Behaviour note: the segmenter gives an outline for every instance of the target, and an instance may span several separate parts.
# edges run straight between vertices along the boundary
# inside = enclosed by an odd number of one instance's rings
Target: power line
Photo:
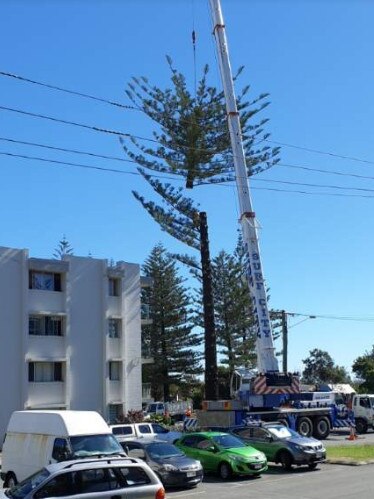
[[[332,185],[315,184],[309,183],[305,183],[289,181],[276,180],[272,179],[264,179],[252,178],[251,181],[260,182],[280,183],[281,184],[296,185],[308,187],[316,187],[331,188],[339,190],[354,190],[366,192],[374,192],[374,189],[361,188],[357,187],[347,187]]]
[[[130,110],[143,111],[135,106],[124,105],[118,102],[84,93],[67,89],[54,85],[41,82],[34,80],[18,75],[13,74],[8,72],[0,71],[1,76],[9,77],[21,81],[44,87],[55,90],[70,94],[89,99],[101,102],[117,107]]]
[[[76,163],[68,162],[46,158],[18,154],[0,151],[0,155],[31,160],[39,161],[61,165],[68,166],[77,167],[86,169],[90,169],[113,173],[141,176],[140,172],[133,172],[127,171],[111,168],[107,168],[91,165]],[[171,180],[180,180],[173,177],[161,175],[152,175],[155,177],[163,178]]]
[[[356,178],[374,180],[374,176],[366,176],[357,174],[341,172],[330,170],[321,169],[299,165],[293,165],[285,163],[279,162],[278,161],[277,165],[289,168],[299,169],[307,171],[311,171],[313,172],[329,174],[341,176],[346,176]]]
[[[139,164],[135,160],[127,159],[115,156],[111,156],[73,149],[59,147],[27,141],[23,141],[4,137],[0,137],[0,140],[6,142],[42,148],[50,150],[72,153],[81,155],[85,155],[102,159],[111,160],[135,164]],[[291,182],[268,179],[251,178],[251,181],[257,181],[279,183],[298,185],[318,187],[325,187],[349,190],[359,190],[372,191],[369,189],[349,188],[337,186],[332,186],[316,184],[311,184]],[[294,168],[301,168],[310,171],[314,171],[326,173],[330,173],[329,171],[294,165],[280,164],[280,166],[288,166]],[[338,172],[332,172],[332,173],[368,179],[374,180],[374,177],[360,176],[353,174],[346,174]]]
[[[111,156],[93,153],[91,152],[59,147],[43,144],[32,142],[18,140],[4,137],[0,137],[0,140],[12,143],[25,145],[29,145],[35,147],[44,148],[50,150],[72,153],[82,155],[87,155],[92,157],[96,157],[102,159],[112,160],[129,163],[138,164],[135,160],[126,159],[115,156]]]
[[[56,122],[79,127],[103,133],[126,137],[132,137],[140,140],[144,140],[158,143],[158,141],[154,139],[151,139],[130,134],[130,133],[121,132],[113,130],[105,129],[98,127],[79,123],[49,116],[44,115],[37,113],[33,113],[22,110],[17,109],[3,106],[0,106],[0,109],[25,115],[30,116],[35,118],[39,118],[49,120]]]
[[[133,139],[142,140],[159,144],[165,148],[165,144],[164,144],[158,140],[140,136],[136,135],[130,133],[107,129],[91,125],[88,125],[80,123],[62,119],[49,116],[38,113],[34,113],[18,109],[8,107],[4,106],[0,106],[0,110],[3,110],[29,116],[35,118],[39,118],[48,120],[64,124],[83,128],[102,133],[110,134],[115,135],[121,137],[127,137]],[[190,146],[182,144],[178,144],[178,147],[186,149],[194,149],[197,151],[209,153],[214,154],[219,154],[215,150],[203,149],[195,148],[194,146]],[[170,145],[166,145],[169,149],[173,149]]]
[[[374,316],[366,316],[368,317],[362,316],[348,316],[330,315],[326,315],[308,314],[291,312],[287,312],[288,317],[289,316],[298,316],[308,318],[316,318],[334,320],[354,321],[367,322],[373,322],[374,320]]]
[[[295,145],[272,140],[268,139],[262,139],[259,142],[263,141],[283,146],[314,153],[334,157],[341,159],[351,160],[352,161],[370,164],[374,164],[374,161],[372,161],[360,158],[349,156],[339,154],[310,148]]]
[[[0,151],[0,155],[11,157],[56,164],[65,166],[69,166],[96,170],[111,173],[113,173],[142,176],[139,172],[131,172],[117,169],[100,167],[96,166],[50,159],[33,156],[11,153],[3,151]],[[373,196],[354,194],[329,193],[321,192],[312,192],[297,190],[293,190],[269,188],[252,187],[256,190],[262,190],[280,192],[297,193],[307,195],[333,196],[346,197],[374,198]],[[151,174],[152,177],[185,182],[182,179],[164,175]],[[232,185],[223,184],[206,182],[201,182],[201,185],[213,185],[232,188]]]
[[[117,107],[126,109],[139,111],[145,113],[143,109],[134,106],[124,105],[115,101],[68,89],[55,85],[49,84],[11,73],[3,71],[0,71],[0,75],[47,88],[63,92],[101,102]],[[335,153],[296,145],[268,139],[261,139],[258,143],[262,142],[262,141],[274,144],[318,154],[325,155],[337,158],[342,159],[369,164],[374,164],[374,161],[364,159]],[[114,133],[120,135],[128,136],[131,134],[123,134],[118,132],[100,129],[96,131],[104,131],[107,133]],[[192,122],[181,117],[181,122],[192,123]],[[149,139],[138,137],[143,140],[153,140]],[[24,114],[32,115],[33,114],[24,112]],[[87,127],[90,128],[95,129],[98,127]],[[56,121],[64,121],[55,119],[53,119]],[[82,125],[75,124],[78,126],[84,126]]]

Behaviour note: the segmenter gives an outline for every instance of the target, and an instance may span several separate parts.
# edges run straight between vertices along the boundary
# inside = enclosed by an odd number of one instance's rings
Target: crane
[[[246,273],[256,324],[256,331],[257,337],[256,346],[259,376],[253,381],[254,393],[282,393],[282,386],[286,392],[298,391],[298,381],[296,377],[279,372],[278,361],[275,354],[270,316],[268,308],[265,283],[262,267],[258,234],[258,225],[252,205],[240,121],[236,100],[224,23],[220,0],[210,0],[210,5],[213,22],[213,33],[215,37],[221,77],[226,103],[227,116],[235,170],[240,216],[239,220],[241,225],[243,241],[248,258]]]

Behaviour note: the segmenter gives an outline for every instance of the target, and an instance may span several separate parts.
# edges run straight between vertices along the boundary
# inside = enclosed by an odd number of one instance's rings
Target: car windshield
[[[280,439],[285,439],[293,437],[300,437],[300,435],[296,432],[294,430],[290,429],[283,425],[279,425],[275,426],[267,427],[268,431],[274,436]]]
[[[165,428],[159,424],[155,423],[151,423],[151,425],[155,433],[169,433],[169,430],[166,428]]]
[[[242,447],[246,447],[246,444],[236,437],[228,434],[223,434],[221,435],[217,435],[212,437],[214,442],[221,447],[226,448]]]
[[[147,451],[151,457],[155,459],[160,458],[166,458],[179,457],[184,455],[177,447],[171,444],[165,443],[152,443],[146,446]]]
[[[154,412],[152,413],[156,412],[157,408],[157,404],[151,404],[147,407],[146,411],[147,409],[147,412]]]
[[[369,399],[371,403],[371,407],[374,408],[374,397],[369,397]]]
[[[98,455],[102,455],[123,454],[123,450],[113,434],[101,434],[99,435],[87,435],[70,437],[72,452],[74,457],[84,457]]]
[[[16,499],[22,499],[46,479],[51,474],[45,468],[32,475],[18,484],[10,489],[8,489],[5,493],[8,497]]]

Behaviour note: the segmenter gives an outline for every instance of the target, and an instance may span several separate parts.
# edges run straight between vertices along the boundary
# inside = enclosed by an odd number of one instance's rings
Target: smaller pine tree
[[[70,244],[66,238],[65,234],[64,234],[62,239],[59,241],[58,245],[53,254],[54,259],[60,259],[62,260],[64,256],[69,255],[73,255],[73,249]]]

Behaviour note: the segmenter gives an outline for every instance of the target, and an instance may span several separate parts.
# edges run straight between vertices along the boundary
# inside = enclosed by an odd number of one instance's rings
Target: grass
[[[352,446],[345,446],[327,447],[327,459],[348,459],[356,461],[365,461],[370,459],[374,459],[374,445],[356,445]]]

